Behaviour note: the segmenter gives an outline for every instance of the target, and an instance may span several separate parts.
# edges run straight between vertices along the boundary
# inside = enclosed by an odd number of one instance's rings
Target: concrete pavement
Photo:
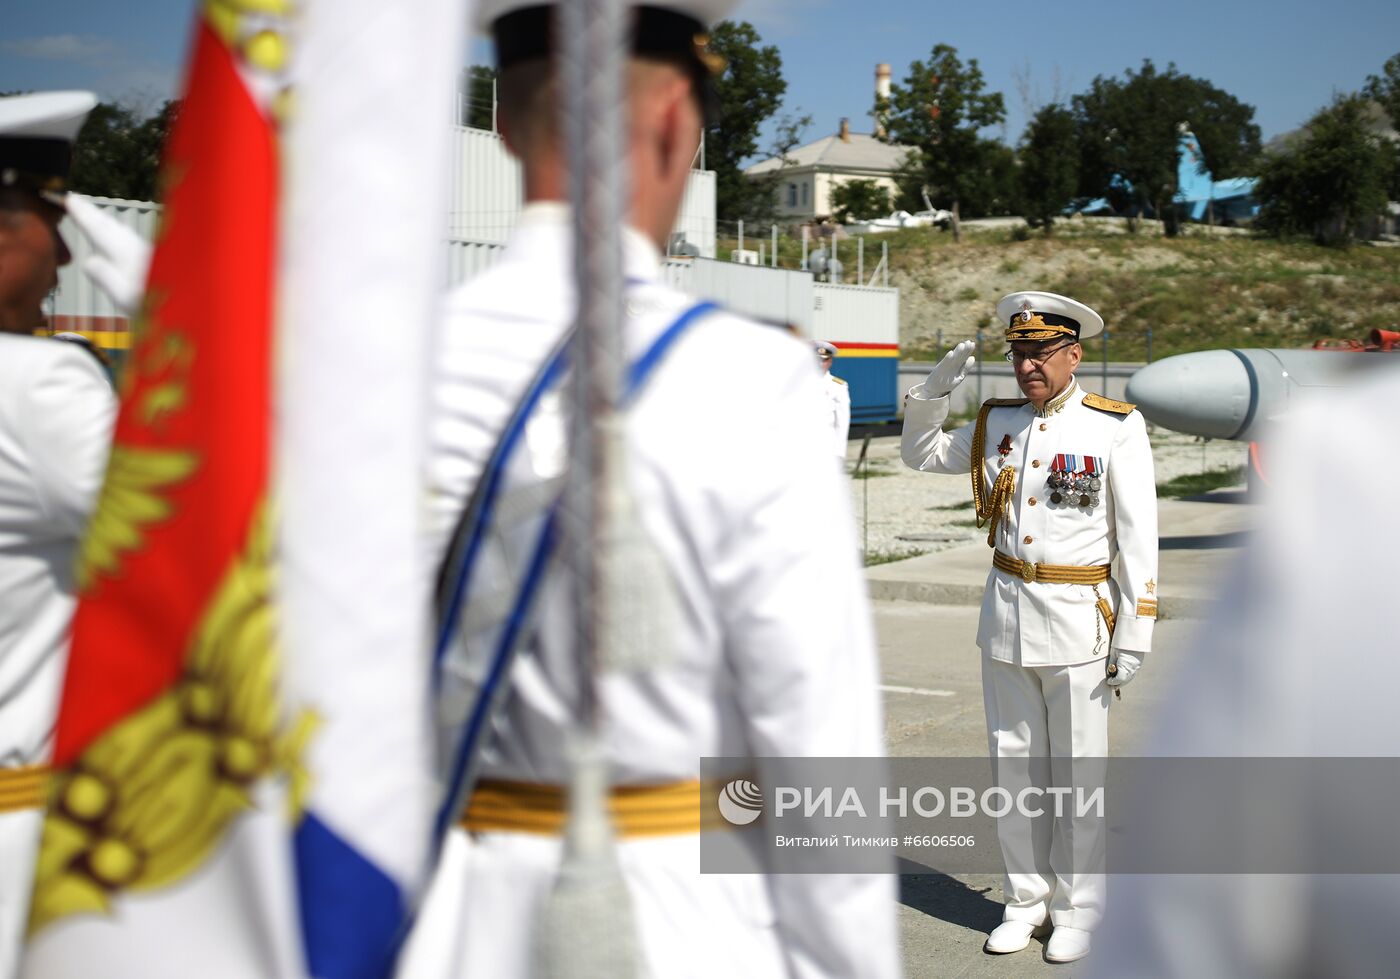
[[[983,541],[866,570],[875,609],[885,699],[887,743],[892,756],[978,757],[986,752],[979,655],[974,643],[982,591],[990,560],[990,550]],[[1162,500],[1159,504],[1161,620],[1155,632],[1153,649],[1142,670],[1113,706],[1110,742],[1115,755],[1130,756],[1150,731],[1153,714],[1170,688],[1169,681],[1211,605],[1214,578],[1224,573],[1247,536],[1253,508],[1241,487],[1185,500]],[[1001,917],[1000,875],[943,875],[909,864],[902,878],[900,920],[907,977],[1014,977],[1043,974],[1065,977],[1083,975],[1085,962],[1056,966],[1043,961],[1043,941],[1033,940],[1029,950],[997,957],[982,952],[982,942]]]

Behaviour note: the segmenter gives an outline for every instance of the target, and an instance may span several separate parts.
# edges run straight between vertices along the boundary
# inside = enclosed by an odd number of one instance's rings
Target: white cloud
[[[825,0],[748,0],[728,19],[749,21],[761,32],[765,31],[788,32],[801,26],[810,19],[814,9],[826,6]]]
[[[0,42],[0,50],[9,55],[34,59],[87,63],[97,62],[111,57],[117,53],[117,48],[110,40],[92,35],[59,34]]]

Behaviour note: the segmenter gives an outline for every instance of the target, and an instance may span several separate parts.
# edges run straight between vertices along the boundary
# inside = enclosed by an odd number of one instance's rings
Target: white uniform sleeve
[[[971,450],[974,426],[970,425],[951,433],[942,430],[949,413],[949,395],[933,398],[924,397],[922,385],[916,385],[906,396],[901,446],[901,456],[906,466],[920,471],[953,474],[968,473],[971,469]]]
[[[796,358],[786,376],[774,379],[773,416],[762,439],[744,440],[733,463],[750,475],[741,492],[729,494],[731,538],[712,572],[752,754],[757,757],[883,756],[883,729],[874,638],[848,493],[830,458],[830,432],[823,420],[826,395],[806,364]],[[790,956],[788,975],[801,979],[883,979],[899,975],[898,941],[895,927],[896,881],[893,862],[888,874],[772,875],[769,879],[783,944]]]
[[[835,449],[837,457],[844,462],[849,438],[851,409],[849,387],[845,384],[837,384],[835,430],[836,445]]]
[[[1150,651],[1157,606],[1158,537],[1157,504],[1152,454],[1142,414],[1134,410],[1121,423],[1111,451],[1107,474],[1108,490],[1114,502],[1116,539],[1118,544],[1120,601],[1112,646],[1116,649],[1137,652]]]
[[[32,382],[31,396],[25,406],[24,428],[38,510],[57,531],[66,536],[79,537],[84,533],[105,473],[117,401],[102,368],[88,352],[65,344],[61,355],[48,360]]]

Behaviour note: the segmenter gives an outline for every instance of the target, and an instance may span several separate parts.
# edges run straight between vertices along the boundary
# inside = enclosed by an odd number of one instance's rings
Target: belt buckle
[[[1037,576],[1037,567],[1036,562],[1022,561],[1021,576],[1024,582],[1029,583],[1034,583]]]

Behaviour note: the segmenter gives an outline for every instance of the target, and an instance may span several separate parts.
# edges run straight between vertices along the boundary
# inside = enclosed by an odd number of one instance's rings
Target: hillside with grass
[[[865,265],[868,278],[880,259],[880,240],[889,241],[892,285],[901,290],[901,348],[905,359],[931,359],[941,352],[936,339],[943,330],[944,348],[983,329],[993,331],[993,305],[1001,295],[1025,288],[1070,295],[1101,312],[1111,332],[1110,357],[1115,361],[1147,360],[1147,328],[1152,327],[1152,358],[1217,347],[1308,347],[1317,339],[1363,338],[1371,328],[1400,329],[1400,248],[1369,245],[1340,249],[1258,237],[1234,230],[1188,226],[1181,237],[1165,238],[1151,221],[1131,236],[1116,219],[1078,219],[1058,224],[1052,239],[1028,231],[1019,221],[965,222],[965,240],[957,245],[949,233],[933,229],[909,229],[865,239]],[[800,241],[780,239],[779,263],[787,268],[800,266]],[[855,242],[843,240],[838,247],[851,284],[855,281]],[[734,243],[720,241],[719,255],[727,256]]]

